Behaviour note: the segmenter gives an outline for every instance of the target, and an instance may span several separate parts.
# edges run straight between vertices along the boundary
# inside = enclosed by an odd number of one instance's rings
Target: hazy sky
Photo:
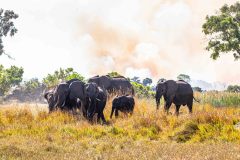
[[[234,61],[232,54],[222,56],[217,62],[210,59],[210,54],[204,50],[207,41],[201,31],[201,26],[206,15],[215,13],[217,9],[226,3],[231,4],[236,1],[230,0],[137,0],[32,0],[0,0],[1,8],[14,10],[20,16],[15,22],[18,32],[15,36],[4,40],[5,50],[16,60],[11,60],[4,56],[0,56],[0,62],[7,67],[11,65],[23,66],[25,71],[24,76],[26,78],[37,77],[41,78],[52,72],[60,67],[72,67],[85,76],[91,76],[97,74],[105,74],[111,71],[117,71],[129,77],[136,75],[142,77],[153,77],[156,79],[163,77],[170,79],[175,79],[178,74],[183,73],[190,75],[193,79],[200,79],[212,82],[217,81],[231,83],[240,83],[240,61]]]

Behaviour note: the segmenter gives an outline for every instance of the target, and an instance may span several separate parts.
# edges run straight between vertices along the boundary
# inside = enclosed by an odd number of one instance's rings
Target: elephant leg
[[[192,101],[191,103],[187,104],[189,111],[190,115],[192,112],[192,104],[193,106]]]
[[[100,115],[103,123],[104,124],[106,124],[106,121],[103,113],[102,111]]]
[[[133,110],[131,111],[130,112],[130,116],[134,115],[133,114]]]
[[[164,102],[164,111],[167,112],[168,111],[168,107],[167,104],[168,106],[167,102]]]
[[[160,101],[160,99],[158,98],[156,98],[157,110],[159,109]]]
[[[87,109],[86,102],[83,100],[81,100],[81,105],[82,113],[85,118],[87,117]]]
[[[117,118],[119,114],[118,111],[118,109],[115,109],[115,117]]]
[[[124,112],[124,117],[128,117],[128,111],[126,112]]]
[[[164,108],[166,113],[169,114],[169,109],[172,103],[168,102],[166,102]]]
[[[49,114],[53,112],[55,110],[49,109]]]
[[[74,106],[72,109],[72,111],[73,115],[77,115],[77,108]]]
[[[180,105],[176,105],[176,109],[175,113],[178,117],[179,113]]]
[[[113,114],[115,109],[113,106],[112,109],[110,117],[112,119]]]
[[[74,100],[71,100],[68,106],[66,108],[65,106],[65,111],[68,112],[72,113],[73,114]]]
[[[101,113],[97,113],[97,123],[101,122],[100,121],[101,115]]]

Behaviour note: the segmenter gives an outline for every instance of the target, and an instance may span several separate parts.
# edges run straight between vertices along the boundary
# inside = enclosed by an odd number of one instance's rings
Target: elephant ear
[[[66,97],[69,96],[70,92],[70,89],[68,87],[65,91]]]
[[[97,84],[94,84],[94,85],[96,88],[96,94],[98,97],[99,92],[100,92],[99,88]]]
[[[47,99],[47,95],[48,97],[49,92],[45,92],[44,94],[44,98]]]
[[[169,97],[175,96],[175,95],[177,91],[178,87],[177,83],[173,80],[169,80],[163,83],[167,84],[166,85],[166,95]]]

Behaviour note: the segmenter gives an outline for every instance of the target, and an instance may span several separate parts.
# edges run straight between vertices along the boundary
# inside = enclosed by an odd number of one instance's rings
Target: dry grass
[[[240,121],[240,108],[230,107],[215,108],[207,104],[194,104],[194,110],[192,115],[189,115],[186,107],[182,107],[179,118],[174,115],[174,105],[171,110],[172,115],[166,115],[162,110],[156,111],[155,102],[150,99],[136,99],[136,107],[133,116],[126,117],[121,113],[118,119],[109,119],[111,108],[109,100],[105,112],[106,119],[110,124],[104,126],[97,124],[92,125],[79,116],[74,116],[58,112],[48,115],[46,105],[26,104],[15,104],[5,105],[0,107],[0,158],[3,159],[91,159],[240,159],[240,131],[234,128],[234,124]]]

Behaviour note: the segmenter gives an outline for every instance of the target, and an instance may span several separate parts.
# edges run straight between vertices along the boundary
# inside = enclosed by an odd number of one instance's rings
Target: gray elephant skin
[[[179,113],[180,106],[182,105],[185,106],[186,104],[189,110],[189,113],[192,113],[193,99],[195,99],[193,95],[193,91],[191,85],[188,83],[182,80],[177,81],[171,80],[169,80],[165,81],[159,81],[156,87],[156,99],[157,109],[159,109],[160,100],[163,95],[165,103],[164,106],[164,108],[167,114],[172,103],[174,103],[176,107],[176,115],[180,114]]]
[[[87,100],[87,116],[90,121],[92,121],[95,114],[97,113],[97,121],[100,122],[100,118],[102,121],[104,125],[106,122],[103,111],[106,105],[107,98],[107,94],[105,90],[100,88],[96,83],[94,83],[90,82],[85,85]]]
[[[93,82],[95,83],[102,88],[107,90],[110,93],[119,92],[117,93],[123,95],[125,94],[129,94],[134,95],[134,89],[132,85],[129,81],[129,80],[122,76],[116,77],[112,77],[105,75],[103,76],[96,76],[89,79],[88,82]]]
[[[69,91],[69,87],[67,83],[61,83],[59,84],[54,88],[44,94],[44,98],[47,100],[49,109],[49,112],[51,112],[58,108],[63,108],[66,104],[66,98],[68,97]]]
[[[54,107],[56,103],[54,97],[54,92],[55,88],[54,88],[52,89],[51,89],[48,91],[44,93],[44,97],[47,101],[49,110],[49,112],[52,112],[54,109]]]
[[[44,94],[44,98],[47,100],[49,107],[49,112],[51,112],[56,109],[59,108],[62,110],[64,110],[73,111],[82,106],[82,111],[85,116],[86,114],[86,109],[85,104],[86,106],[85,88],[84,83],[77,79],[73,79],[73,80],[68,81],[65,83],[61,83],[57,85],[54,89],[50,90]]]
[[[84,117],[86,117],[87,111],[86,100],[86,96],[85,83],[81,81],[73,81],[69,86],[69,94],[67,98],[67,105],[69,110],[71,110],[75,111],[78,107],[79,110],[81,106],[82,112]]]
[[[126,114],[128,113],[132,114],[134,109],[135,103],[134,98],[132,96],[128,95],[127,96],[123,95],[125,96],[118,96],[113,99],[112,104],[112,109],[111,113],[110,118],[112,118],[114,111],[115,113],[115,117],[118,117],[118,111],[120,111]]]

